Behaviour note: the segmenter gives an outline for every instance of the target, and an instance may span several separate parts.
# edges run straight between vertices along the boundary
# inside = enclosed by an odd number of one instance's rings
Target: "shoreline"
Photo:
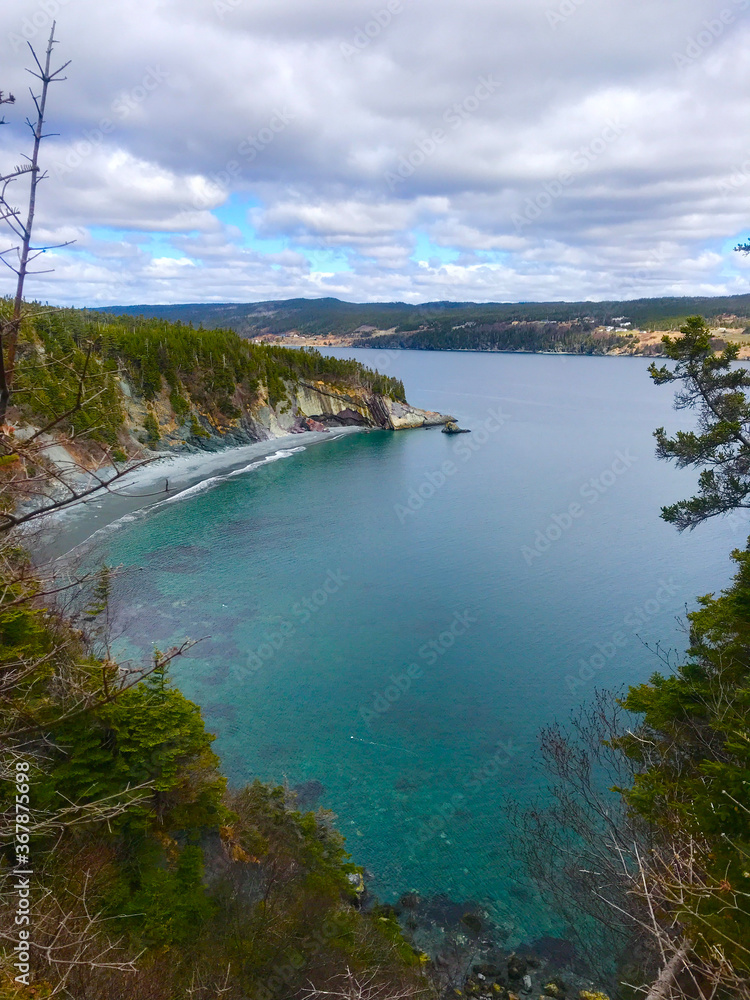
[[[57,561],[72,557],[95,544],[96,538],[168,505],[199,494],[230,479],[253,472],[273,462],[291,457],[311,447],[370,429],[359,427],[343,427],[328,432],[314,431],[284,435],[263,441],[204,452],[162,452],[154,455],[153,460],[124,477],[113,490],[104,490],[73,508],[51,515],[47,529],[35,539],[35,552],[41,563],[50,560]],[[168,488],[156,489],[163,483]],[[134,489],[147,492],[130,493]]]
[[[639,353],[624,353],[604,352],[600,353],[551,351],[499,350],[484,350],[469,348],[452,348],[448,349],[426,348],[411,348],[357,344],[355,345],[331,344],[323,346],[329,350],[377,350],[386,352],[395,351],[403,353],[427,353],[434,354],[471,353],[485,355],[508,355],[541,356],[548,357],[553,356],[587,358],[631,358],[651,360],[665,359],[663,355],[650,355]],[[291,349],[298,349],[298,345],[294,345]],[[320,346],[314,345],[320,351]]]

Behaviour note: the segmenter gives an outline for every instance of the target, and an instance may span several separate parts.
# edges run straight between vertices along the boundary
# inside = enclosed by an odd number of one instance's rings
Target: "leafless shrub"
[[[408,1000],[412,998],[427,995],[428,990],[417,988],[407,988],[394,990],[392,986],[385,985],[380,978],[379,970],[372,971],[362,976],[358,976],[348,970],[343,976],[337,978],[324,989],[316,988],[312,986],[305,991],[302,1000],[320,1000],[327,997],[333,1000]]]

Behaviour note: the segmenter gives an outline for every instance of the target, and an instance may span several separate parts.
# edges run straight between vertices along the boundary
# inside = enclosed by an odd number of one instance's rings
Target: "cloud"
[[[60,60],[72,58],[67,80],[50,94],[50,131],[42,156],[50,175],[39,195],[38,237],[49,244],[76,238],[73,248],[48,253],[57,271],[29,282],[29,295],[72,303],[253,299],[329,294],[351,299],[549,299],[745,291],[747,266],[727,249],[750,225],[750,141],[747,137],[749,0],[612,0],[607,4],[553,0],[434,0],[428,7],[404,0],[178,0],[142,0],[136,9],[120,0],[5,0],[0,13],[0,86],[19,97],[0,133],[0,164],[12,166],[27,149],[26,40],[42,49],[53,17],[57,17]],[[0,276],[0,292],[10,291],[12,274]]]

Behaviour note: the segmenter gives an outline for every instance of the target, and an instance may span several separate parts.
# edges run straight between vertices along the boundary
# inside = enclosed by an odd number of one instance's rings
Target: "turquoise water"
[[[729,550],[746,539],[746,520],[718,521],[682,536],[658,519],[659,507],[689,494],[695,478],[654,460],[652,430],[685,422],[671,411],[671,393],[651,386],[643,359],[339,350],[404,379],[411,403],[453,413],[473,434],[450,438],[438,430],[356,434],[314,446],[161,506],[107,536],[99,555],[128,569],[117,584],[118,624],[135,656],[189,637],[209,636],[173,669],[181,688],[202,706],[227,774],[236,785],[256,777],[305,786],[306,800],[334,810],[354,858],[372,872],[374,889],[387,899],[411,889],[484,904],[515,941],[546,931],[545,916],[507,871],[505,796],[526,799],[540,787],[534,759],[537,732],[546,722],[564,718],[598,686],[618,686],[647,678],[659,665],[642,641],[684,647],[678,617],[696,596],[725,586],[730,577]]]

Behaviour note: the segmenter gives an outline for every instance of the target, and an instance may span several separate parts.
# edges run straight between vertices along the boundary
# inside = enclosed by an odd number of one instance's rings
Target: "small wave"
[[[200,493],[210,488],[214,485],[225,480],[228,476],[214,476],[200,482],[150,506],[151,512],[164,506]]]
[[[231,478],[239,476],[251,471],[266,463],[263,461],[257,461],[237,470],[232,471],[226,478]]]
[[[52,558],[62,560],[74,552],[82,552],[110,533],[135,521],[139,521],[168,504],[195,496],[233,477],[249,473],[262,466],[308,450],[304,445],[296,444],[265,455],[258,455],[260,443],[206,455],[194,455],[163,456],[159,461],[135,471],[133,477],[122,480],[101,505],[106,512],[111,498],[118,497],[118,503],[129,500],[143,503],[103,524],[99,523],[99,515],[91,513],[101,504],[89,501],[49,514],[50,524],[59,525],[64,519],[73,522],[74,531],[81,533],[80,525],[90,525],[90,533],[60,552],[56,551]],[[155,494],[130,495],[123,491],[130,487],[147,487],[152,483],[164,480],[164,472],[168,472],[177,492],[171,495],[162,495],[162,499],[150,504],[146,501]],[[219,462],[225,466],[220,472],[183,489],[178,484],[195,477],[202,469],[207,472]],[[304,436],[305,441],[333,440],[347,432],[359,431],[361,428],[342,428],[339,434],[326,435],[309,432]],[[249,459],[255,451],[254,462],[230,472],[226,470],[228,456],[241,461],[244,452]]]
[[[247,473],[267,464],[292,456],[297,453],[306,451],[303,446],[291,449],[281,449],[242,468],[226,474],[210,477],[152,505],[147,509],[154,511],[164,506],[199,494],[233,477]]]
[[[254,470],[262,466],[291,456],[297,453],[306,451],[306,447],[298,447],[293,449],[282,449],[270,455],[249,464],[228,474],[228,478],[239,476]]]
[[[99,527],[86,538],[79,542],[69,550],[55,557],[56,561],[63,563],[72,556],[85,553],[94,548],[105,538],[127,524],[140,520],[147,512],[147,508],[142,508],[136,511],[124,514],[112,521]]]

